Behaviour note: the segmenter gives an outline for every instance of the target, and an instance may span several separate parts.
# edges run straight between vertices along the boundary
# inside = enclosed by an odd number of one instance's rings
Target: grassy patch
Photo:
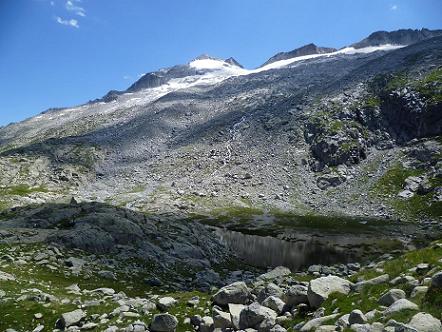
[[[0,197],[5,195],[9,195],[26,196],[33,193],[40,192],[48,192],[48,191],[45,187],[41,186],[35,187],[31,187],[27,185],[23,184],[15,186],[5,187],[0,188]]]
[[[382,267],[384,272],[378,272],[374,268],[364,269],[350,278],[354,283],[360,279],[368,280],[386,272],[392,279],[403,274],[411,275],[420,280],[431,275],[435,271],[442,269],[442,264],[440,260],[442,257],[442,248],[432,245],[428,247],[408,252],[391,260],[385,262]],[[364,287],[358,292],[353,292],[348,295],[337,293],[331,294],[327,300],[322,305],[326,310],[326,314],[330,314],[337,309],[343,314],[348,313],[355,309],[360,309],[365,313],[374,309],[380,309],[377,301],[382,294],[393,287],[388,283],[376,285],[368,285]],[[436,317],[440,317],[440,308],[442,308],[442,289],[431,289],[424,297],[411,299],[414,302],[420,307],[420,311],[424,311],[431,314]],[[390,319],[394,319],[403,322],[408,322],[417,311],[407,310],[385,317],[377,317],[385,322]],[[409,270],[421,263],[426,263],[430,264],[430,270],[417,273]],[[394,288],[404,289],[408,299],[413,287],[405,283],[401,283],[394,286]]]
[[[438,104],[442,102],[442,67],[434,70],[429,73],[421,80],[415,83],[416,90],[428,100],[430,104]]]
[[[370,190],[370,194],[378,197],[387,198],[386,201],[394,208],[396,212],[408,219],[414,219],[422,217],[430,217],[437,218],[442,215],[442,203],[432,201],[433,193],[430,193],[423,195],[416,194],[412,197],[408,199],[404,199],[397,197],[398,193],[402,190],[406,179],[410,176],[419,176],[424,174],[424,170],[418,169],[405,168],[400,164],[395,164],[388,170]],[[435,187],[439,184],[439,179],[431,179],[432,186]]]

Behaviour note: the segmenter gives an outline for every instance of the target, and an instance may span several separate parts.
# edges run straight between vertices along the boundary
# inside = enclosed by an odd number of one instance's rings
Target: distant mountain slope
[[[290,211],[294,213],[337,213],[354,215],[393,216],[409,219],[422,215],[430,219],[438,215],[442,198],[437,172],[440,159],[442,127],[441,96],[442,37],[435,37],[402,47],[370,47],[357,50],[350,48],[331,53],[302,56],[278,61],[254,70],[242,69],[236,62],[203,56],[183,65],[154,72],[166,83],[151,81],[148,73],[146,82],[124,92],[112,92],[106,98],[73,108],[57,109],[0,129],[0,189],[3,193],[0,206],[8,207],[36,202],[69,199],[72,195],[81,200],[95,200],[144,211],[152,210],[216,214],[241,208],[256,211]]]

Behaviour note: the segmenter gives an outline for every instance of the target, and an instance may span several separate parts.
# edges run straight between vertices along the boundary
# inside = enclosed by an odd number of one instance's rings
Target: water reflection
[[[224,229],[217,229],[217,233],[220,237],[239,257],[243,259],[249,264],[260,267],[273,267],[281,265],[286,266],[294,270],[314,264],[320,264],[329,265],[337,263],[345,263],[358,261],[364,251],[361,245],[361,239],[343,237],[345,236],[332,237],[316,236],[302,237],[288,241],[282,240],[275,237],[250,235]]]

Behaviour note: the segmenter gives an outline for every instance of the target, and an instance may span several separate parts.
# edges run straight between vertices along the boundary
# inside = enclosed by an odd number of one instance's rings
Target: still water
[[[288,267],[292,270],[297,270],[301,268],[316,264],[330,265],[338,263],[346,263],[360,261],[368,251],[373,251],[373,248],[369,249],[367,245],[376,246],[374,238],[363,238],[355,236],[325,236],[321,235],[317,236],[300,236],[296,238],[291,237],[289,241],[269,236],[261,236],[246,234],[239,232],[218,228],[216,231],[223,242],[228,246],[242,259],[248,264],[259,267],[273,267],[281,265]]]

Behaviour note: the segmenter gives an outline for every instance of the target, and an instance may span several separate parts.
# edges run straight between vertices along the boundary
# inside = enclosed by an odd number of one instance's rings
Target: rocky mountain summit
[[[359,42],[351,45],[356,48],[361,48],[371,46],[376,46],[388,44],[399,45],[409,45],[431,38],[442,35],[442,30],[435,30],[423,29],[419,30],[405,29],[401,29],[399,30],[390,32],[384,31],[378,31],[371,34],[371,35]]]
[[[279,53],[258,69],[244,69],[233,57],[225,60],[203,55],[183,64],[145,74],[125,91],[111,91],[103,97],[72,108],[53,108],[27,120],[0,128],[0,331],[186,331],[195,330],[203,332],[244,330],[249,332],[328,331],[441,331],[442,285],[441,281],[442,191],[442,33],[423,29],[374,33],[362,41],[338,50],[308,45],[290,52]]]
[[[316,54],[320,54],[331,53],[337,51],[335,48],[323,47],[319,47],[312,43],[310,43],[294,50],[287,52],[281,52],[272,57],[263,64],[262,67],[280,60],[285,60],[297,57]]]

